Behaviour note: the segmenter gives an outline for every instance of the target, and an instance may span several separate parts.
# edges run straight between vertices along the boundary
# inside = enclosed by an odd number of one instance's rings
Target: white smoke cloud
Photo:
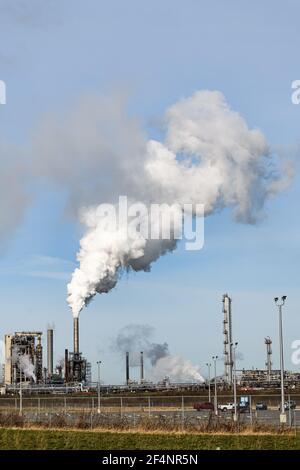
[[[18,347],[17,346],[12,349],[12,351],[11,360],[13,364],[18,364],[20,371],[24,373],[25,377],[33,379],[34,382],[36,382],[36,376],[34,372],[34,365],[31,360],[30,356],[27,354],[20,354]]]
[[[26,190],[27,172],[25,162],[21,154],[20,149],[0,141],[0,164],[1,168],[0,175],[0,197],[1,201],[0,216],[0,243],[6,241],[9,235],[19,224],[30,201],[29,195]]]
[[[140,351],[144,352],[144,359],[150,361],[150,368],[148,373],[149,379],[156,382],[167,378],[172,382],[198,382],[202,383],[204,380],[200,372],[200,367],[194,365],[189,361],[180,356],[172,355],[169,351],[169,347],[166,342],[158,343],[152,341],[155,330],[152,326],[141,324],[130,324],[122,328],[112,343],[112,349],[122,353],[129,352],[130,366],[139,366],[140,362]]]
[[[162,141],[147,140],[138,121],[125,113],[125,101],[122,95],[110,97],[85,96],[69,113],[46,117],[33,135],[30,148],[22,152],[0,144],[0,196],[3,202],[0,213],[0,242],[20,223],[30,200],[27,189],[33,181],[47,179],[63,189],[68,198],[68,207],[76,217],[80,214],[80,220],[85,231],[81,241],[78,256],[79,266],[74,272],[68,287],[68,301],[74,315],[78,315],[80,311],[96,293],[107,292],[115,286],[124,270],[150,270],[151,264],[164,254],[177,248],[172,233],[169,239],[151,241],[142,236],[134,240],[127,239],[122,225],[113,231],[98,215],[98,205],[105,202],[117,204],[119,196],[124,194],[133,202],[178,204],[178,212],[187,203],[204,204],[206,216],[225,207],[231,207],[237,220],[249,223],[253,223],[262,217],[265,200],[288,186],[292,175],[291,166],[283,167],[280,177],[276,165],[278,159],[273,156],[263,135],[258,129],[249,129],[244,119],[237,113],[231,110],[220,91],[198,91],[193,96],[181,100],[167,110],[164,117],[165,137]],[[31,155],[25,162],[22,155]],[[18,158],[11,159],[12,151]]]
[[[32,378],[36,383],[36,377],[34,371],[34,366],[32,362],[31,361],[30,356],[26,354],[23,354],[19,356],[19,365],[21,370],[27,378]]]
[[[143,143],[138,138],[139,146],[133,152],[133,163],[128,157],[126,145],[118,149],[124,157],[120,162],[115,158],[120,156],[119,152],[113,152],[113,173],[108,175],[114,195],[110,200],[114,202],[124,187],[133,201],[175,203],[180,207],[187,203],[204,204],[206,215],[227,206],[233,208],[235,219],[252,224],[263,215],[263,207],[266,199],[282,188],[282,181],[275,170],[275,165],[265,138],[258,129],[249,129],[243,118],[237,113],[231,110],[220,92],[199,91],[192,96],[180,101],[168,109],[164,118],[166,134],[164,143],[153,140]],[[151,242],[142,236],[133,240],[127,237],[123,225],[114,230],[102,217],[98,217],[98,206],[93,206],[81,211],[81,220],[86,228],[86,232],[81,241],[78,256],[79,266],[75,271],[68,286],[68,301],[74,316],[78,315],[80,311],[96,293],[109,292],[117,283],[123,270],[149,270],[153,262],[168,251],[172,251],[177,246],[172,234],[169,240]],[[92,145],[92,163],[98,162],[102,171],[103,138],[98,136],[92,125],[92,144],[88,143],[87,152]],[[79,133],[73,143],[73,156],[84,149]],[[73,134],[73,128],[67,125],[67,133],[69,142]],[[107,142],[107,149],[114,148],[115,143]],[[121,143],[126,140],[121,132]],[[120,177],[123,183],[119,185]],[[109,198],[109,191],[105,196]]]
[[[179,356],[173,356],[169,355],[158,359],[158,360],[151,371],[151,376],[154,381],[160,381],[166,378],[169,378],[171,382],[198,382],[202,383],[205,381],[200,372],[200,367],[193,365],[190,361],[183,358]]]

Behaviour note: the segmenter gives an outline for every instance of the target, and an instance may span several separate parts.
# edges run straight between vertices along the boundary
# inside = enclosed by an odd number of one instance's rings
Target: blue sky
[[[49,2],[0,0],[0,77],[7,85],[7,104],[0,106],[0,138],[22,147],[45,114],[67,109],[82,95],[92,92],[109,93],[115,89],[122,90],[129,95],[129,112],[139,116],[146,131],[152,137],[157,131],[153,125],[169,105],[199,89],[221,90],[231,107],[241,113],[251,127],[261,128],[271,146],[283,146],[297,166],[300,120],[300,106],[291,104],[291,82],[300,78],[298,54],[300,35],[298,22],[300,6],[297,1],[224,1],[130,0],[126,1],[66,0]],[[267,204],[265,219],[254,227],[233,223],[229,209],[208,218],[205,225],[205,248],[197,253],[185,252],[181,246],[175,253],[161,258],[148,273],[125,275],[115,290],[108,295],[98,296],[81,315],[81,349],[93,364],[101,357],[103,364],[103,379],[107,382],[121,382],[124,378],[122,361],[109,350],[110,339],[115,337],[121,327],[130,323],[150,324],[156,328],[156,341],[168,341],[172,353],[181,355],[203,366],[213,354],[222,354],[222,324],[221,295],[228,291],[233,298],[234,334],[244,358],[240,367],[265,367],[264,336],[273,338],[274,365],[278,367],[277,318],[273,300],[274,295],[289,295],[284,317],[286,366],[296,368],[290,361],[292,340],[300,338],[299,304],[299,211],[300,181],[297,172],[291,187]],[[21,222],[1,247],[0,272],[0,335],[16,330],[45,328],[54,322],[56,358],[61,358],[65,347],[70,347],[72,338],[71,314],[66,303],[66,284],[75,265],[80,233],[76,221],[65,213],[65,194],[56,188],[37,183],[31,190],[38,195],[30,205]]]

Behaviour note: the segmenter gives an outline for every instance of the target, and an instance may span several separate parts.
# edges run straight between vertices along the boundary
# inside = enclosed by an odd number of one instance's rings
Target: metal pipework
[[[129,373],[129,352],[126,352],[126,385],[129,385],[130,378]]]
[[[74,317],[73,324],[74,343],[74,347],[73,350],[74,354],[78,354],[79,352],[79,319],[78,317]]]
[[[51,377],[53,374],[53,329],[48,329],[47,332],[47,363],[48,377]]]
[[[140,383],[142,384],[144,380],[144,364],[143,351],[141,351],[140,354]]]

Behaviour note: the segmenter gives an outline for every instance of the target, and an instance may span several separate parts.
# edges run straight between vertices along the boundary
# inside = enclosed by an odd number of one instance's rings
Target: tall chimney
[[[48,377],[51,377],[53,374],[53,329],[48,329],[47,332],[47,363]]]
[[[144,380],[144,364],[143,351],[141,351],[140,354],[140,383],[142,384]]]
[[[126,385],[129,385],[130,378],[129,373],[129,352],[126,352]]]
[[[65,382],[68,382],[69,378],[69,370],[68,353],[68,349],[65,349],[65,358],[64,362],[65,370]]]
[[[79,319],[78,317],[74,317],[73,324],[74,343],[74,348],[73,350],[74,354],[80,353],[79,352]]]

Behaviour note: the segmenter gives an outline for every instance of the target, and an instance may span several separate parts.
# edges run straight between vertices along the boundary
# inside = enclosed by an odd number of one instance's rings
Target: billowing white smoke
[[[134,201],[168,203],[177,203],[179,212],[185,203],[204,204],[206,215],[227,206],[232,207],[237,220],[253,224],[262,214],[263,206],[267,198],[281,188],[283,184],[276,174],[267,143],[262,133],[258,129],[251,130],[239,114],[231,110],[220,92],[200,91],[188,98],[181,100],[167,110],[164,120],[166,133],[164,143],[153,140],[141,144],[140,138],[137,152],[133,152],[136,166],[119,161],[120,171],[116,172],[116,158],[114,158],[114,174],[123,175],[122,182],[126,181],[127,195]],[[99,218],[99,208],[94,206],[81,210],[81,221],[86,227],[86,233],[81,241],[78,256],[79,266],[75,271],[68,286],[68,302],[75,317],[95,294],[110,291],[116,284],[123,270],[149,270],[153,262],[162,255],[176,247],[176,242],[171,234],[170,239],[152,241],[142,236],[133,239],[126,236],[125,229],[122,224],[116,229],[112,229],[103,216]],[[116,202],[120,188],[117,183],[113,193],[109,193],[112,202]],[[96,152],[95,136],[93,132],[93,156]],[[112,152],[113,158],[117,152]]]
[[[18,364],[18,365],[20,369],[24,374],[26,378],[32,378],[35,383],[36,381],[36,377],[34,371],[34,366],[29,355],[27,354],[20,354],[17,347],[16,347],[12,349],[12,353],[11,360],[13,364]]]
[[[107,293],[115,286],[122,269],[131,269],[135,271],[143,270],[148,271],[152,262],[168,251],[175,249],[176,243],[171,233],[171,238],[162,240],[151,240],[140,233],[135,237],[127,236],[127,224],[123,225],[119,224],[118,228],[112,227],[105,217],[98,214],[97,208],[91,208],[83,213],[81,221],[87,226],[87,232],[80,242],[80,250],[77,257],[80,265],[73,274],[72,279],[68,287],[68,301],[74,316],[77,316],[86,303],[97,293]],[[178,208],[178,214],[176,230],[181,223],[181,212]],[[160,224],[158,219],[151,224],[153,230],[153,223]],[[165,208],[166,213],[171,209]],[[159,233],[162,228],[158,227]]]
[[[183,358],[179,356],[173,356],[169,355],[159,359],[154,366],[151,371],[151,376],[154,381],[159,381],[164,379],[169,378],[171,382],[198,382],[203,383],[204,379],[201,374],[199,366],[194,366],[190,361]]]
[[[150,362],[151,368],[149,371],[149,379],[156,381],[160,381],[167,378],[172,382],[203,382],[204,380],[200,373],[200,368],[194,365],[189,361],[179,356],[170,355],[168,344],[166,342],[162,343],[158,343],[151,341],[155,331],[150,325],[136,324],[131,324],[122,328],[116,338],[112,343],[112,349],[122,353],[130,352],[130,366],[139,366],[140,362],[140,351],[144,352],[144,358]]]
[[[27,378],[32,378],[36,383],[36,377],[34,371],[34,366],[28,354],[23,354],[19,356],[19,365],[21,370]]]

